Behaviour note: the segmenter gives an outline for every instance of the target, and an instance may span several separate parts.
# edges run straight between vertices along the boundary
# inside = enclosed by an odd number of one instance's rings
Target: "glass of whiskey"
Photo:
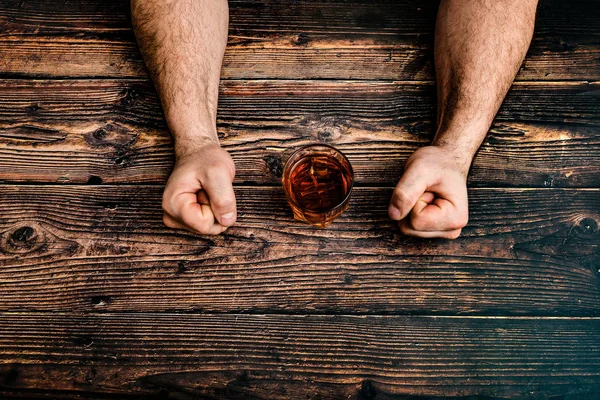
[[[332,146],[321,144],[313,144],[304,146],[295,151],[288,159],[284,167],[282,181],[288,202],[296,219],[318,227],[324,228],[348,208],[350,196],[352,190],[354,176],[352,167],[346,156]]]

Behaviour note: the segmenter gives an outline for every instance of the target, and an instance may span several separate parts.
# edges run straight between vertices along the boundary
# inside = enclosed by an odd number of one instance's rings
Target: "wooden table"
[[[422,399],[438,396],[488,396],[492,398],[600,399],[600,10],[597,0],[542,0],[533,45],[469,175],[471,221],[458,241],[420,240],[402,236],[386,214],[387,204],[407,156],[432,139],[435,96],[431,49],[437,1],[348,1],[230,0],[230,36],[222,76],[218,129],[223,145],[234,157],[240,221],[220,237],[205,237],[168,229],[161,222],[160,196],[173,162],[171,139],[135,43],[128,16],[128,2],[117,0],[3,0],[0,9],[0,398],[357,399]],[[349,211],[329,228],[321,231],[294,221],[281,189],[282,154],[287,150],[311,142],[329,142],[347,154],[355,169],[357,184]]]

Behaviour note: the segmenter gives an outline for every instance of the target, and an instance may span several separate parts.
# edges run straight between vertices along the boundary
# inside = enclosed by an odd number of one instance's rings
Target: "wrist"
[[[447,155],[466,177],[470,168],[472,162],[476,154],[488,131],[488,126],[481,124],[471,124],[451,127],[449,126],[444,129],[438,129],[431,145],[441,149],[445,155]]]
[[[195,132],[186,132],[186,134],[173,134],[175,155],[177,159],[182,158],[195,153],[204,148],[212,146],[220,147],[219,141],[216,132],[212,133],[205,131],[197,131]]]
[[[474,151],[470,148],[461,145],[457,143],[449,142],[442,140],[434,140],[431,145],[441,150],[443,155],[450,161],[453,168],[462,174],[466,178],[470,169],[476,150]]]
[[[188,147],[196,148],[219,143],[215,120],[207,114],[202,112],[192,113],[181,110],[177,113],[170,112],[165,109],[165,115],[168,127],[173,137],[176,155],[179,152],[185,152]]]

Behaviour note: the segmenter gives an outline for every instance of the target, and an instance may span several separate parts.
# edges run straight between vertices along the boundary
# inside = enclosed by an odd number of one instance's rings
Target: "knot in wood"
[[[33,228],[28,226],[24,226],[14,231],[11,235],[11,240],[12,244],[16,247],[30,247],[35,241],[35,232]]]
[[[330,128],[325,128],[318,131],[317,136],[320,141],[324,142],[328,142],[332,141],[335,135],[334,129]],[[337,136],[339,137],[339,133]]]
[[[4,235],[0,236],[0,252],[4,251],[9,254],[21,254],[19,255],[40,251],[45,251],[45,247],[47,244],[46,238],[42,231],[41,231],[34,226],[20,226],[13,230],[8,231]]]
[[[578,236],[583,237],[591,237],[595,236],[598,232],[599,226],[598,222],[595,219],[587,217],[580,220],[575,226],[574,230]]]
[[[299,46],[302,46],[307,45],[310,41],[310,40],[309,36],[305,33],[298,33],[292,40],[292,44]]]
[[[84,140],[91,146],[97,148],[103,148],[110,147],[114,148],[117,153],[120,153],[119,156],[131,151],[131,147],[136,143],[140,135],[128,127],[117,123],[109,123],[84,135]]]
[[[100,128],[95,131],[94,131],[92,135],[94,139],[101,141],[107,136],[107,133],[105,129],[101,128]]]
[[[359,391],[358,399],[363,400],[370,400],[375,398],[377,394],[376,390],[373,386],[370,380],[366,380],[362,382],[360,392]]]
[[[334,117],[318,117],[314,118],[308,118],[300,124],[305,125],[310,135],[322,142],[333,142],[341,138],[341,136],[347,133],[348,129],[344,122],[338,118]]]
[[[423,136],[432,131],[434,129],[433,128],[432,124],[428,122],[419,121],[410,124],[407,129],[408,133],[418,136]]]
[[[134,105],[136,101],[140,96],[139,92],[136,89],[132,88],[128,88],[130,89],[125,89],[122,93],[121,103],[123,106],[130,107]]]
[[[270,173],[274,176],[278,178],[281,178],[283,174],[283,163],[280,157],[272,155],[268,155],[264,157],[265,162]]]

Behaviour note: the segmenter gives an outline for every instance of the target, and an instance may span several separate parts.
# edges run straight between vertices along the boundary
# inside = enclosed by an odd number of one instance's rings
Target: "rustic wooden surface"
[[[404,161],[414,150],[430,141],[434,130],[434,84],[421,82],[339,81],[234,81],[222,82],[218,126],[223,145],[233,156],[237,168],[236,184],[278,184],[286,149],[316,141],[331,143],[347,154],[356,172],[356,183],[394,186],[401,174]],[[18,80],[0,80],[0,181],[16,182],[86,183],[91,176],[98,176],[106,183],[161,183],[166,180],[173,161],[171,142],[155,93],[149,81],[113,80]],[[576,82],[544,83],[517,83],[508,96],[486,141],[475,160],[469,182],[472,186],[600,187],[600,117],[599,108],[600,84],[593,82]]]
[[[161,186],[5,186],[2,193],[3,214],[0,262],[8,266],[0,270],[3,284],[0,311],[163,311],[196,312],[377,313],[511,315],[567,315],[594,316],[600,312],[598,265],[600,234],[597,223],[600,200],[600,189],[472,189],[470,223],[458,241],[417,240],[401,236],[386,214],[391,188],[357,188],[349,209],[330,229],[318,230],[294,223],[280,187],[236,187],[240,217],[237,225],[218,237],[203,237],[163,227],[160,212]]]
[[[438,1],[434,0],[339,0],[335,1],[253,0],[230,0],[230,36],[223,69],[223,78],[343,79],[433,80],[432,60],[429,54],[433,39],[433,27]],[[0,52],[6,54],[0,62],[0,75],[20,75],[86,77],[147,77],[130,26],[127,1],[119,0],[32,1],[4,0],[0,22],[5,32],[0,39]],[[600,76],[597,66],[600,55],[597,26],[600,16],[597,0],[579,0],[576,5],[560,0],[540,0],[539,21],[531,50],[519,74],[518,80],[598,80]]]
[[[532,48],[475,162],[469,179],[470,221],[458,241],[420,240],[402,236],[386,215],[387,204],[407,156],[432,138],[435,100],[431,48],[437,1],[362,1],[230,0],[230,36],[222,76],[218,123],[220,139],[235,161],[239,222],[220,237],[206,237],[165,228],[161,223],[160,196],[173,161],[171,141],[156,95],[143,67],[130,26],[127,0],[4,0],[0,10],[0,398],[115,399],[430,399],[453,396],[466,398],[588,399],[600,397],[600,36],[600,8],[595,0],[541,0]],[[283,161],[291,148],[315,141],[331,143],[345,152],[355,168],[357,185],[348,211],[325,231],[294,222],[279,183]]]
[[[45,387],[57,392],[74,391],[84,396],[87,391],[117,393],[147,392],[156,394],[156,398],[304,399],[308,398],[365,399],[390,398],[389,393],[395,393],[402,399],[409,395],[427,396],[476,393],[497,398],[555,396],[566,393],[578,394],[590,388],[600,391],[597,375],[600,364],[600,320],[596,318],[573,319],[433,317],[414,316],[283,315],[206,314],[196,315],[137,313],[65,315],[61,313],[51,314],[23,313],[3,313],[0,337],[14,338],[9,343],[2,340],[4,364],[0,369],[6,383],[0,394],[9,395],[15,390],[5,386]]]

